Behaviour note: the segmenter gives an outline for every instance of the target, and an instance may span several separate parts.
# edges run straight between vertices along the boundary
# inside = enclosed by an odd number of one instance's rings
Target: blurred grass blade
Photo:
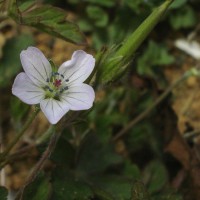
[[[9,14],[16,22],[20,24],[29,26],[34,27],[49,34],[62,39],[66,41],[80,45],[82,45],[86,44],[86,40],[84,36],[79,29],[79,27],[75,24],[67,20],[66,19],[67,14],[64,10],[48,5],[43,5],[36,7],[36,5],[33,6],[29,9],[23,12],[24,8],[24,4],[20,4],[18,7],[18,3],[16,0],[12,0],[9,9]]]

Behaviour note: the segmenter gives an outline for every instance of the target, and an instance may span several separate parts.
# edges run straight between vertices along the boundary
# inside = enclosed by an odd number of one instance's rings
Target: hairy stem
[[[21,190],[19,192],[16,199],[21,200],[23,195],[23,193],[27,185],[34,181],[37,176],[43,167],[45,163],[45,162],[50,156],[54,149],[59,138],[61,134],[61,131],[57,132],[55,130],[55,125],[54,128],[51,129],[52,133],[52,135],[49,143],[41,158],[34,168],[32,172],[28,178],[25,184]]]

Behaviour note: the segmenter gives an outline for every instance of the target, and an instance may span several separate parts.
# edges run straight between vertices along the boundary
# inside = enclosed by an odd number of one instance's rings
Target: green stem
[[[5,158],[17,143],[20,139],[24,133],[30,125],[37,115],[39,113],[40,109],[38,108],[36,108],[36,109],[28,119],[25,123],[21,130],[19,132],[15,137],[12,142],[11,142],[2,154],[0,154],[0,163],[4,161],[5,159]]]
[[[173,1],[174,0],[166,0],[160,7],[156,8],[142,24],[137,28],[135,32],[133,32],[130,36],[124,43],[120,49],[116,52],[116,57],[119,56],[124,56],[126,60],[129,60],[137,49],[148,35],[153,29],[157,23],[158,23],[165,12],[169,6]]]
[[[116,141],[127,133],[128,129],[129,130],[136,124],[145,118],[159,103],[166,98],[173,89],[180,83],[187,78],[190,74],[185,74],[185,75],[181,77],[181,78],[177,80],[165,90],[165,92],[160,95],[146,110],[140,114],[126,125],[123,129],[116,134],[112,139],[112,141]]]

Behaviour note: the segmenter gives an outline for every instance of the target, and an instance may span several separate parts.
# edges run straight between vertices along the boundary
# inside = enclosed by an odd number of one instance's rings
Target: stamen
[[[48,82],[49,84],[50,80],[48,77],[46,81],[47,82]]]
[[[62,89],[67,90],[70,88],[67,86],[66,86]]]
[[[64,80],[67,82],[70,80],[68,79]]]
[[[64,79],[64,75],[62,74],[59,75]]]
[[[56,79],[54,83],[53,82],[54,86],[59,87],[61,84],[61,80],[59,79],[60,80]]]

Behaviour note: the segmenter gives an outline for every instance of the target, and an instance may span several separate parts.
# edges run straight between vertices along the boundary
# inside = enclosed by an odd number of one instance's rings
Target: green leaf
[[[50,193],[51,189],[49,181],[42,175],[40,174],[41,175],[37,176],[36,180],[35,180],[27,186],[26,187],[23,193],[23,200],[48,200]]]
[[[151,200],[183,200],[183,197],[181,195],[177,194],[174,193],[176,192],[172,192],[168,191],[170,192],[163,192],[165,193],[162,192],[161,194],[153,195],[151,198]]]
[[[55,7],[53,7],[49,5],[43,5],[39,7],[32,9],[28,12],[21,13],[19,8],[17,7],[15,3],[14,3],[11,10],[10,11],[10,15],[14,20],[20,24],[21,24],[34,27],[42,31],[49,33],[49,34],[62,39],[73,43],[82,45],[86,43],[85,37],[84,36],[80,31],[77,25],[65,19],[67,14],[65,11]],[[22,4],[21,8],[24,5]]]
[[[11,115],[13,119],[14,123],[15,126],[19,126],[16,128],[20,128],[22,124],[21,123],[22,118],[26,116],[25,115],[27,116],[27,113],[30,107],[30,106],[24,103],[20,100],[17,98],[13,96],[11,98],[10,105],[10,109]]]
[[[137,13],[138,13],[140,9],[139,10],[139,6],[141,5],[142,2],[143,4],[143,0],[133,0],[135,1],[131,0],[125,0],[125,4],[127,4],[131,9]]]
[[[110,194],[110,198],[112,198],[115,200],[129,200],[131,196],[131,181],[122,177],[114,175],[107,175],[109,176],[105,176],[91,177],[91,179],[95,188],[99,188],[109,194]]]
[[[31,45],[34,44],[34,41],[31,35],[24,34],[17,37],[10,39],[6,44],[3,49],[3,57],[0,63],[0,74],[2,74],[2,76],[0,76],[0,87],[4,87],[11,83],[11,81],[14,75],[15,75],[20,71],[18,70],[22,69],[19,56],[21,51]]]
[[[154,41],[150,40],[147,47],[143,53],[144,54],[140,57],[139,58],[137,62],[137,70],[140,75],[147,75],[153,77],[156,75],[155,71],[153,71],[159,69],[156,67],[163,65],[167,65],[173,63],[175,59],[174,58],[173,56],[168,53],[167,49],[164,45],[155,43]]]
[[[35,0],[18,0],[17,3],[17,4],[20,8],[21,13],[22,12],[26,12],[25,11],[32,8],[35,4]]]
[[[105,27],[107,25],[108,21],[108,16],[106,12],[101,8],[96,6],[88,6],[86,10],[87,14],[88,14],[89,18],[93,20],[95,25],[98,27]]]
[[[68,166],[72,165],[74,161],[75,153],[75,152],[72,146],[71,145],[65,138],[61,137],[57,143],[56,147],[51,155],[50,159],[54,161],[56,164]]]
[[[129,161],[125,161],[124,174],[125,176],[133,178],[135,180],[140,179],[141,177],[141,173],[138,166],[135,164],[133,164]]]
[[[133,187],[132,188],[132,193],[131,200],[150,200],[150,198],[148,192],[147,192],[145,187],[143,183],[138,181],[139,182],[134,183]]]
[[[0,187],[0,199],[3,200],[7,200],[8,192],[6,188],[1,186]]]
[[[176,28],[176,30],[180,28],[189,28],[195,26],[197,22],[197,18],[193,9],[189,6],[184,6],[180,8],[179,9],[179,10],[175,12],[171,15],[170,16],[170,23],[175,30]]]
[[[84,0],[87,2],[92,3],[103,6],[107,7],[111,7],[115,5],[116,1],[114,0]]]
[[[77,200],[88,200],[92,198],[93,197],[93,193],[89,186],[87,184],[67,178],[66,180],[55,179],[52,183],[53,189],[51,200]]]
[[[89,134],[83,143],[79,151],[80,153],[77,163],[77,170],[83,173],[90,174],[96,173],[98,172],[102,172],[110,166],[115,165],[121,162],[121,157],[115,153],[111,145],[105,144],[104,144],[99,140],[97,136],[93,134]]]
[[[168,176],[167,171],[165,167],[161,162],[157,161],[152,161],[145,169],[143,177],[144,177],[144,181],[147,183],[147,187],[150,194],[156,193],[157,192],[161,190],[168,182]]]
[[[179,8],[188,2],[186,1],[188,0],[176,0],[170,5],[170,9],[175,9]]]
[[[110,55],[101,63],[97,75],[99,83],[103,84],[107,84],[112,81],[115,81],[125,73],[128,68],[129,65],[133,58],[133,56],[138,47],[139,47],[162,17],[171,3],[172,3],[172,0],[167,0],[160,6],[154,9],[154,10],[143,22],[128,38],[124,40],[124,41],[120,47],[114,51],[108,49],[108,53],[110,50]]]

